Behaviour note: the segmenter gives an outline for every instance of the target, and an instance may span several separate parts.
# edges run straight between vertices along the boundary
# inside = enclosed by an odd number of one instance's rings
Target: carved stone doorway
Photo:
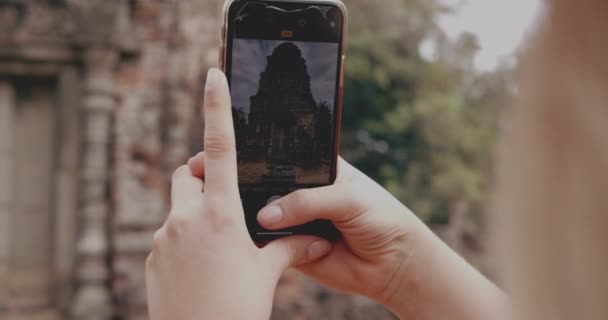
[[[59,212],[63,208],[75,207],[65,205],[65,175],[59,164],[63,157],[58,153],[61,149],[61,123],[60,92],[55,78],[36,78],[32,79],[12,78],[0,79],[0,305],[0,319],[14,320],[21,319],[49,320],[62,319],[61,312],[67,293],[63,275],[67,271],[56,259],[69,254],[62,239],[69,235],[57,233],[66,231],[66,214],[70,216],[70,210]],[[69,224],[74,226],[73,215]]]

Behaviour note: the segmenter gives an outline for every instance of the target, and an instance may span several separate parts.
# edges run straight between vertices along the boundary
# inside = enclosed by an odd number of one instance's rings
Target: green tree
[[[488,185],[492,150],[497,121],[498,107],[507,95],[508,70],[482,74],[473,69],[473,60],[478,47],[475,35],[465,34],[456,41],[449,41],[436,23],[438,16],[452,9],[430,0],[392,0],[378,1],[352,0],[347,3],[350,15],[343,118],[342,155],[384,186],[424,219],[436,223],[448,222],[450,212],[463,205],[474,214],[482,209]],[[427,60],[421,56],[419,49],[424,41],[432,41],[438,52],[435,59]]]

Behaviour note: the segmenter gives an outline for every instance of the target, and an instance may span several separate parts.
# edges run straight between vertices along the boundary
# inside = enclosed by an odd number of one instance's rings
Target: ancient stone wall
[[[148,253],[153,231],[161,225],[168,210],[167,195],[170,173],[193,151],[200,149],[200,115],[197,110],[204,71],[216,63],[219,32],[220,3],[216,1],[172,0],[25,0],[21,1],[0,1],[0,173],[3,177],[0,189],[0,319],[109,319],[114,316],[126,319],[146,318],[143,263]],[[21,213],[21,202],[37,210],[30,215]],[[18,189],[31,197],[22,202],[14,193]],[[32,250],[18,250],[31,244]],[[15,266],[27,264],[19,271]]]

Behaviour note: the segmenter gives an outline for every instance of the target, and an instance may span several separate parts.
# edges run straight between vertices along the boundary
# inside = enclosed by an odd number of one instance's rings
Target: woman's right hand
[[[313,189],[299,190],[272,203],[258,214],[258,220],[262,226],[272,231],[300,225],[319,219],[330,220],[341,233],[341,239],[333,245],[331,253],[322,259],[298,267],[298,269],[323,284],[342,291],[364,295],[386,306],[403,319],[493,319],[506,308],[506,299],[502,292],[437,238],[423,222],[393,196],[371,179],[340,158],[338,166],[338,176],[334,185]]]
[[[401,203],[371,179],[340,158],[338,168],[338,176],[334,185],[312,189],[302,189],[275,201],[259,212],[258,220],[262,226],[270,230],[276,230],[300,225],[319,219],[331,220],[343,237],[333,245],[331,254],[315,263],[302,265],[298,269],[320,282],[338,290],[367,296],[386,305],[402,284],[403,276],[409,271],[417,250],[416,245],[420,234],[427,230],[423,223]]]

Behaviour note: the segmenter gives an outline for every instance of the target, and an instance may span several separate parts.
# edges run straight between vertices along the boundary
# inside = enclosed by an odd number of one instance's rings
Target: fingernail
[[[282,221],[284,215],[281,208],[277,206],[271,206],[262,210],[259,215],[258,218],[260,222],[261,223],[267,226],[273,225],[277,224]]]
[[[325,255],[329,252],[331,248],[331,244],[327,241],[323,240],[319,240],[312,243],[308,246],[308,257],[310,260],[314,260],[319,258]]]
[[[222,76],[222,72],[219,70],[214,68],[210,68],[207,74],[207,78],[205,88],[207,90],[214,88],[219,82]]]

